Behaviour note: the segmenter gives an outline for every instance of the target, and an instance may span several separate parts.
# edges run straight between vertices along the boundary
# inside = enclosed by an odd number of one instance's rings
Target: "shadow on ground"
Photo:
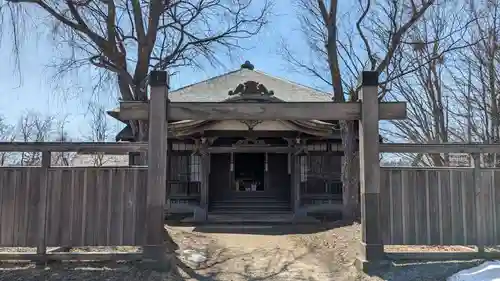
[[[12,280],[35,281],[41,280],[54,281],[73,280],[77,281],[82,280],[90,281],[99,280],[147,281],[152,280],[197,280],[204,281],[227,280],[243,280],[248,281],[281,280],[313,281],[326,280],[348,280],[344,279],[336,279],[336,273],[329,277],[323,276],[305,276],[292,270],[293,264],[300,261],[303,256],[297,256],[280,263],[280,257],[283,253],[274,252],[258,253],[249,252],[233,256],[224,255],[208,264],[201,266],[196,270],[175,258],[173,270],[166,272],[150,269],[145,265],[138,263],[56,263],[42,267],[29,264],[10,264],[6,263],[0,264],[0,280]],[[448,277],[461,270],[480,265],[482,261],[445,261],[441,262],[419,262],[395,264],[389,268],[370,273],[369,276],[363,275],[351,280],[377,280],[400,281],[435,280],[445,281]],[[224,269],[226,263],[230,263],[236,260],[241,260],[243,256],[254,256],[266,255],[272,257],[268,261],[257,268],[250,263],[246,263],[236,270],[231,268]],[[267,267],[272,270],[266,271]],[[257,270],[261,274],[256,274]]]
[[[174,280],[171,272],[163,272],[152,270],[146,270],[137,263],[106,263],[102,262],[96,263],[80,263],[56,263],[45,266],[36,266],[32,264],[0,264],[0,280],[12,280],[35,281],[41,280],[50,281],[60,281],[73,280],[77,281],[117,280],[129,281],[144,280]]]
[[[395,263],[388,268],[382,269],[377,271],[369,272],[369,275],[378,277],[383,280],[392,281],[406,281],[429,280],[434,280],[445,281],[446,278],[462,270],[477,266],[484,261],[474,260],[472,261],[437,261],[429,262],[417,261],[405,263]]]
[[[352,222],[344,221],[333,222],[318,224],[300,224],[278,225],[253,224],[247,225],[222,224],[208,225],[199,225],[194,227],[193,232],[204,233],[211,233],[240,234],[263,235],[279,235],[302,234],[312,234],[327,231],[335,228],[347,226],[352,224]]]
[[[209,281],[222,280],[243,280],[247,281],[270,280],[283,280],[281,279],[273,279],[279,275],[285,274],[291,265],[301,258],[301,256],[283,262],[279,262],[281,252],[269,252],[261,253],[257,250],[252,252],[231,256],[223,255],[207,264],[194,269],[187,265],[179,259],[175,258],[169,271],[162,271],[157,268],[151,268],[147,265],[137,262],[130,262],[118,263],[114,262],[78,263],[55,263],[45,266],[36,266],[32,264],[22,264],[0,263],[0,280],[12,280],[35,281],[41,280],[50,281],[64,281],[68,280],[81,281],[113,280],[134,281],[143,281],[156,280],[160,281],[189,280]],[[245,264],[240,268],[225,268],[225,264],[253,255],[266,255],[274,258],[256,268],[251,264]],[[293,280],[301,281],[311,280],[295,276]],[[255,274],[256,269],[262,274]],[[267,267],[272,270],[266,271]]]

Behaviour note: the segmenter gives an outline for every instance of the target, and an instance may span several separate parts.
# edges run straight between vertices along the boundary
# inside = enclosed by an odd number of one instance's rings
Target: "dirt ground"
[[[299,281],[354,280],[370,281],[379,280],[443,280],[459,270],[477,265],[480,261],[464,262],[453,262],[413,263],[396,265],[379,272],[375,272],[370,276],[357,272],[353,265],[359,245],[360,229],[358,224],[345,226],[337,224],[323,225],[321,230],[316,226],[238,226],[168,227],[169,231],[180,247],[179,251],[192,250],[202,254],[207,258],[203,262],[194,264],[182,259],[178,260],[175,272],[165,273],[152,271],[135,264],[73,264],[55,265],[45,268],[36,268],[32,265],[0,265],[0,280],[125,280],[183,280],[260,281],[295,280]]]

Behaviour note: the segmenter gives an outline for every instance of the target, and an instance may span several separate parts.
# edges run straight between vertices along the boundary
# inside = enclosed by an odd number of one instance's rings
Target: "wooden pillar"
[[[292,154],[292,180],[293,208],[295,216],[299,216],[303,215],[300,211],[300,204],[301,200],[300,195],[301,171],[301,164],[300,166],[301,157],[295,154]]]
[[[378,73],[369,71],[362,72],[360,100],[361,102],[361,119],[359,122],[359,136],[360,178],[361,223],[362,227],[361,234],[361,255],[356,262],[360,269],[365,271],[374,266],[379,265],[384,258],[384,250],[381,237],[379,201],[380,193],[380,173],[379,150],[379,113],[378,90]]]
[[[167,137],[168,95],[168,76],[166,71],[152,71],[150,74],[150,84],[149,121],[148,160],[147,208],[146,213],[146,229],[145,246],[143,250],[145,260],[162,261],[166,258],[164,243],[164,210],[166,194],[166,185],[168,177],[167,164]]]
[[[172,179],[171,178],[171,172],[172,158],[168,156],[172,155],[173,147],[172,142],[167,142],[166,146],[167,144],[166,169],[167,172],[166,177],[166,181],[165,202],[165,209],[168,210],[171,208],[171,199],[170,201],[171,195],[171,186],[170,184]]]
[[[209,197],[210,163],[210,155],[204,147],[201,151],[201,179],[200,202],[200,207],[203,213],[201,217],[197,218],[197,220],[206,220],[206,216],[208,211],[209,203]]]
[[[230,155],[230,170],[229,179],[230,189],[233,191],[235,191],[236,186],[235,185],[235,163],[234,165],[235,157],[234,152],[231,152]]]
[[[43,151],[42,154],[41,172],[40,185],[40,190],[38,210],[38,235],[37,254],[46,254],[46,250],[47,218],[47,208],[48,194],[50,194],[48,191],[49,187],[48,184],[49,176],[48,176],[51,163],[51,151]]]
[[[264,184],[263,182],[264,187],[264,191],[267,192],[270,187],[269,184],[269,167],[268,154],[266,151],[265,155],[264,166]]]

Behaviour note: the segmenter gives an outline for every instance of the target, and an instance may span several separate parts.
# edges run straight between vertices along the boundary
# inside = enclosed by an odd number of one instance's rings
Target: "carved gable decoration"
[[[266,146],[266,144],[264,140],[262,140],[255,138],[246,138],[242,140],[238,140],[233,146]]]
[[[272,90],[270,91],[263,85],[257,82],[253,81],[247,81],[243,83],[238,85],[234,90],[229,91],[229,96],[239,95],[242,96],[254,96],[258,95],[267,96],[272,96],[275,94]]]

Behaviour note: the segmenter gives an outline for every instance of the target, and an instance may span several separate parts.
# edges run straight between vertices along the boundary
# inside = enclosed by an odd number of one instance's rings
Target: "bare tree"
[[[487,143],[498,143],[500,139],[500,109],[498,89],[499,89],[500,57],[500,1],[494,0],[483,2],[470,1],[470,11],[478,20],[470,30],[470,37],[479,39],[479,43],[467,49],[461,51],[459,56],[457,56],[455,65],[448,68],[454,83],[449,87],[457,105],[454,113],[461,118],[457,121],[464,130],[462,133],[467,141]],[[486,154],[484,158],[484,164],[489,166],[498,165],[497,154]]]
[[[423,0],[419,1],[411,0],[402,1],[392,0],[378,1],[364,0],[352,1],[352,6],[346,7],[347,2],[342,2],[344,8],[349,11],[341,15],[341,1],[335,0],[297,0],[298,6],[300,26],[312,56],[297,56],[292,49],[285,44],[282,51],[285,57],[295,69],[308,71],[311,75],[331,87],[334,102],[346,102],[358,100],[359,85],[357,83],[361,70],[371,70],[379,73],[381,79],[380,83],[381,87],[380,98],[383,98],[391,86],[391,82],[407,74],[417,70],[421,66],[429,63],[442,56],[441,52],[433,55],[427,59],[405,69],[394,66],[395,55],[404,49],[415,44],[408,35],[416,26],[428,10],[437,2],[433,0]],[[344,216],[351,218],[357,216],[359,203],[358,182],[358,171],[355,164],[356,160],[356,137],[355,121],[340,121],[345,160],[342,178],[343,184],[343,200],[346,204]],[[447,34],[454,34],[464,29],[468,22],[463,20],[459,26],[450,29]],[[427,45],[433,42],[419,41],[419,44]],[[306,53],[301,49],[302,54]],[[441,1],[443,6],[445,1]]]
[[[4,118],[0,116],[0,141],[3,142],[10,142],[14,141],[16,136],[15,134],[15,130],[14,126],[11,125],[6,122]],[[0,151],[0,166],[4,166],[10,164],[11,164],[12,153]]]
[[[61,166],[70,166],[74,157],[76,156],[76,152],[52,152],[51,155],[51,163],[52,165]],[[56,142],[68,142],[72,141],[67,131],[66,130],[66,117],[62,120],[57,122],[57,128],[55,139]]]
[[[89,111],[90,115],[89,124],[90,133],[87,139],[93,142],[104,142],[109,140],[111,136],[110,126],[107,119],[106,111],[104,107],[96,103],[89,103]],[[106,162],[106,153],[96,153],[91,155],[91,164],[96,167],[102,167]]]
[[[53,128],[54,116],[44,116],[36,112],[30,111],[21,116],[16,129],[17,133],[17,139],[23,142],[41,142],[48,141],[51,137],[52,132],[53,134]],[[41,157],[40,153],[34,152],[21,152],[18,160],[18,164],[24,166],[30,166],[41,165]]]
[[[413,29],[408,32],[407,38],[416,43],[402,48],[395,54],[392,66],[397,72],[401,73],[410,68],[415,70],[391,82],[391,91],[386,95],[393,100],[404,100],[408,102],[407,119],[391,121],[391,126],[383,132],[397,141],[404,141],[416,143],[446,143],[452,141],[463,140],[463,130],[461,129],[459,116],[455,114],[456,103],[449,86],[452,80],[448,74],[449,67],[455,65],[455,57],[459,55],[461,51],[474,46],[479,41],[475,38],[467,38],[468,32],[473,25],[474,21],[460,32],[449,33],[468,17],[460,6],[443,4],[430,9]],[[425,165],[444,166],[449,164],[449,156],[445,154],[404,154],[413,165]],[[429,62],[422,65],[422,62]]]
[[[31,15],[43,15],[52,22],[51,28],[57,45],[71,50],[70,55],[57,64],[59,75],[82,67],[90,66],[99,71],[99,76],[95,79],[97,87],[109,84],[109,81],[115,81],[122,100],[147,100],[148,73],[152,69],[174,69],[180,66],[201,66],[203,61],[218,63],[217,54],[221,51],[231,52],[240,48],[239,41],[256,35],[264,26],[271,6],[267,0],[259,1],[259,8],[250,0],[223,1],[219,0],[163,0],[83,1],[67,0],[63,1],[45,0],[5,0],[6,4],[0,10],[5,18],[12,21],[5,25],[13,28],[13,46],[16,51],[20,44],[22,25]],[[145,141],[147,137],[147,122],[132,121],[131,125],[137,140]],[[43,28],[48,25],[39,25]]]

